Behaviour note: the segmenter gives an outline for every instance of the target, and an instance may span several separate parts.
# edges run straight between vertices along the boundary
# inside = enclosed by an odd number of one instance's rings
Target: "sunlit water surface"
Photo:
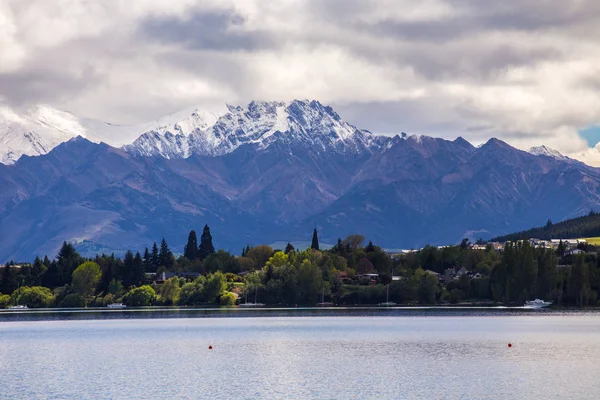
[[[0,399],[141,399],[442,399],[597,399],[600,395],[600,313],[555,314],[441,313],[329,313],[324,316],[282,312],[275,314],[220,314],[221,318],[116,318],[117,314],[108,319],[48,319],[14,320],[0,315],[0,366],[2,373]]]

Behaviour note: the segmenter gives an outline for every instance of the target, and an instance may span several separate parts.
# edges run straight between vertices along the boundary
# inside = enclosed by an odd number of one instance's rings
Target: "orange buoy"
[[[513,346],[512,345],[511,343],[508,343],[508,346],[509,348]]]
[[[208,350],[210,350],[214,349],[213,348],[210,344],[208,348],[210,349]]]

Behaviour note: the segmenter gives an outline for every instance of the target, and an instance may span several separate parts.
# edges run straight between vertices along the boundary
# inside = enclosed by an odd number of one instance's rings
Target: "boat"
[[[390,302],[389,299],[389,282],[387,286],[386,298],[386,302],[379,303],[380,306],[393,306],[397,304],[394,302]]]
[[[112,303],[107,305],[107,308],[115,309],[119,309],[126,308],[127,306],[121,303]]]
[[[241,307],[261,307],[265,305],[264,303],[258,303],[256,302],[257,298],[257,286],[255,289],[255,302],[253,303],[248,303],[247,300],[247,292],[246,295],[246,302],[242,304],[238,305]]]
[[[538,309],[548,307],[553,303],[551,302],[547,302],[540,299],[536,299],[532,301],[526,301],[525,305],[523,306],[526,308]]]

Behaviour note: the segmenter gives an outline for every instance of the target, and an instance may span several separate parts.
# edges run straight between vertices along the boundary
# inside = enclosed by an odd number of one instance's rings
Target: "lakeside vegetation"
[[[501,251],[491,246],[473,248],[465,238],[459,245],[440,248],[431,246],[406,254],[389,254],[360,235],[350,235],[328,250],[320,250],[317,231],[313,232],[311,247],[303,250],[295,249],[290,243],[282,251],[265,245],[245,247],[239,257],[222,250],[215,250],[209,227],[205,225],[199,244],[194,230],[190,233],[182,256],[176,258],[165,240],[140,253],[127,252],[123,258],[103,254],[92,258],[83,258],[70,243],[64,243],[55,259],[37,258],[30,264],[8,262],[0,273],[0,308],[21,303],[31,308],[104,306],[120,301],[130,306],[169,305],[215,305],[232,306],[248,299],[271,305],[314,305],[323,301],[341,305],[358,305],[377,304],[388,300],[400,304],[453,304],[463,302],[494,302],[517,305],[534,298],[551,300],[560,305],[577,306],[597,306],[600,289],[600,260],[594,246],[585,245],[584,252],[574,255],[563,247],[556,249],[536,248],[527,241],[508,242]]]

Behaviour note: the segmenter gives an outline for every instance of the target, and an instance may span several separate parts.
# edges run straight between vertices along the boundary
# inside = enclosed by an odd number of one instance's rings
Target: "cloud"
[[[268,2],[259,0],[181,1],[169,3],[158,0],[90,2],[79,0],[9,0],[0,5],[0,98],[14,106],[27,106],[43,102],[78,114],[115,123],[140,123],[194,104],[209,109],[220,108],[223,103],[243,103],[252,100],[318,99],[333,106],[343,118],[374,132],[393,134],[403,131],[452,138],[461,136],[477,144],[494,135],[522,149],[543,143],[566,154],[600,166],[600,151],[579,134],[583,129],[600,124],[600,44],[600,3],[592,0],[553,1],[549,0],[482,2],[474,0],[309,0]]]

